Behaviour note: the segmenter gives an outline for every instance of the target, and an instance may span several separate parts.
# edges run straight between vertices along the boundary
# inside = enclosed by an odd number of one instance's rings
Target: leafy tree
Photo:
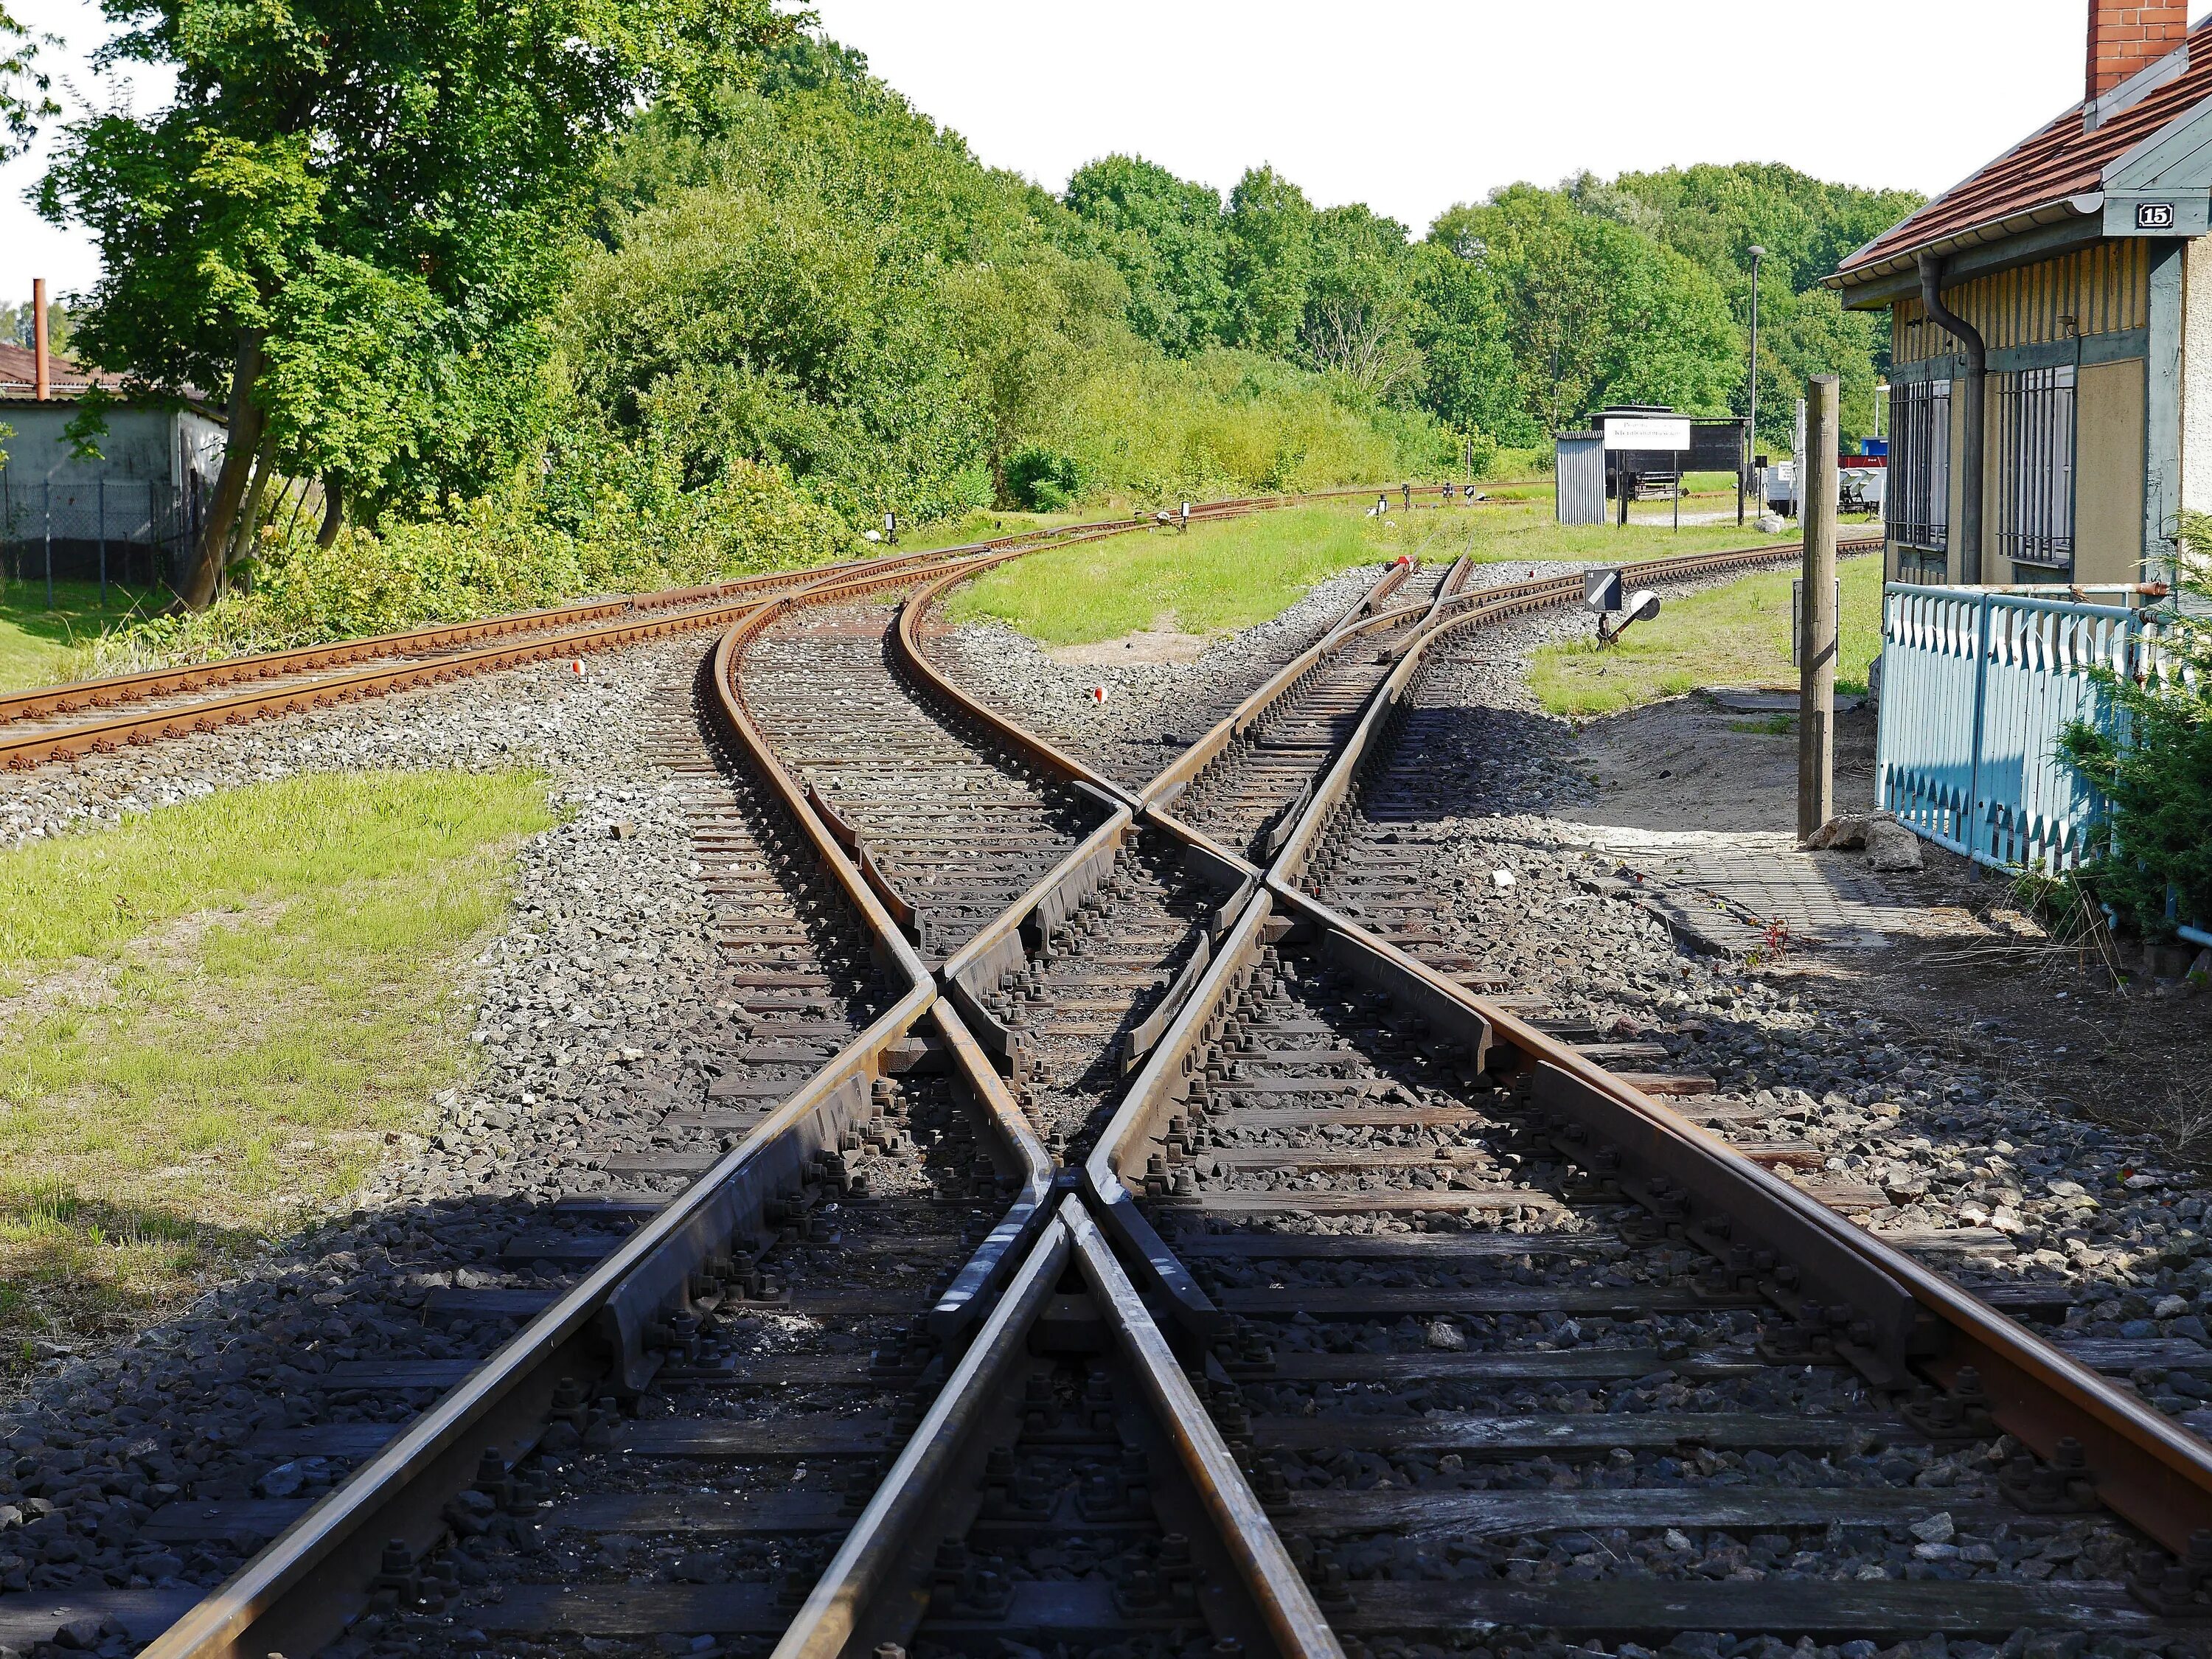
[[[786,467],[825,499],[853,513],[930,518],[978,504],[981,493],[970,476],[985,434],[940,289],[944,267],[901,255],[895,238],[831,209],[815,195],[699,186],[671,195],[618,223],[617,246],[584,263],[565,319],[576,387],[591,416],[622,441],[644,442],[676,458],[686,488],[704,485],[740,460]]]
[[[1413,249],[1413,341],[1423,355],[1425,371],[1421,403],[1449,427],[1464,434],[1480,434],[1516,446],[1536,444],[1541,434],[1519,403],[1513,352],[1508,334],[1508,318],[1495,276],[1477,248],[1462,252],[1430,240]]]
[[[1609,402],[1650,402],[1705,414],[1725,410],[1741,343],[1719,286],[1694,264],[1627,225],[1583,210],[1569,194],[1517,184],[1496,193],[1485,206],[1456,208],[1438,218],[1431,240],[1480,259],[1495,277],[1515,360],[1519,408],[1541,430],[1557,430]]]
[[[649,94],[680,107],[706,78],[738,74],[749,53],[794,27],[765,0],[531,0],[495,8],[453,0],[295,0],[285,6],[242,7],[232,0],[103,0],[123,30],[107,56],[175,67],[174,101],[146,116],[107,112],[71,123],[39,197],[50,220],[82,219],[100,239],[105,269],[79,325],[85,354],[149,392],[177,395],[195,386],[228,400],[227,448],[181,600],[197,609],[213,599],[223,568],[247,550],[259,506],[280,474],[319,471],[334,499],[380,499],[398,457],[415,459],[415,482],[447,492],[490,482],[454,458],[489,449],[471,410],[440,404],[442,392],[471,380],[465,364],[488,349],[512,355],[550,303],[563,270],[568,230],[610,137]],[[342,403],[326,422],[318,404],[336,394]]]
[[[1843,422],[1845,432],[1870,433],[1875,425],[1872,389],[1890,361],[1887,313],[1844,313],[1832,294],[1819,285],[1850,252],[1923,204],[1914,191],[1871,190],[1821,181],[1779,164],[1737,163],[1622,175],[1612,189],[1615,197],[1633,202],[1645,233],[1699,264],[1727,292],[1738,327],[1748,328],[1750,247],[1761,246],[1760,438],[1771,446],[1787,447],[1794,434],[1795,405],[1811,374],[1833,372],[1843,377]],[[1739,414],[1747,400],[1741,388],[1731,398]]]
[[[1226,222],[1228,279],[1232,291],[1231,343],[1286,358],[1296,355],[1304,322],[1314,258],[1315,212],[1300,189],[1267,167],[1247,171],[1231,193]]]
[[[998,500],[1012,501],[1006,464],[1026,435],[1048,423],[1053,406],[1073,387],[1090,356],[1112,349],[1127,291],[1113,270],[1102,263],[1072,259],[1054,247],[1038,246],[1020,260],[1007,259],[955,269],[945,277],[950,313],[967,367],[973,393],[988,423],[988,458]]]
[[[14,306],[0,304],[0,336],[29,349],[35,341],[35,310],[32,302],[27,300]],[[72,335],[70,314],[65,301],[50,298],[47,307],[49,349],[57,354],[67,353]]]
[[[1780,164],[1737,163],[1623,174],[1613,188],[1641,204],[1648,215],[1638,228],[1702,265],[1724,284],[1735,273],[1748,270],[1750,246],[1765,246],[1764,270],[1782,277],[1791,292],[1804,292],[1835,270],[1848,254],[1921,205],[1924,198],[1911,191],[1869,190],[1821,181]]]
[[[40,122],[60,112],[58,105],[49,96],[51,79],[36,62],[41,47],[61,44],[51,34],[35,33],[15,17],[5,5],[0,5],[0,163],[21,155],[35,136]]]
[[[2175,924],[2167,909],[2170,897],[2185,922],[2212,921],[2212,629],[2203,608],[2212,599],[2212,515],[2184,512],[2179,526],[2180,579],[2191,603],[2175,615],[2165,641],[2168,672],[2141,681],[2097,670],[2104,705],[2095,722],[2077,722],[2062,736],[2062,750],[2105,799],[2107,810],[2099,842],[2081,873],[2100,898],[2126,915],[2148,935],[2171,939]]]
[[[1118,268],[1130,291],[1126,317],[1133,332],[1175,356],[1188,356],[1228,338],[1232,326],[1232,297],[1228,277],[1228,248],[1221,198],[1212,188],[1178,179],[1165,169],[1137,157],[1113,154],[1075,171],[1063,198],[1068,209],[1090,234],[1090,245]]]
[[[1310,360],[1316,368],[1341,374],[1364,392],[1381,399],[1419,389],[1424,358],[1414,337],[1413,263],[1409,254],[1406,227],[1355,204],[1325,210],[1314,216],[1309,280],[1301,336]]]

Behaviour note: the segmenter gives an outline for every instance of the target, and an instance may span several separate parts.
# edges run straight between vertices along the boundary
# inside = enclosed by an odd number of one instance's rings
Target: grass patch
[[[1678,533],[1652,526],[1562,527],[1553,521],[1548,495],[1542,505],[1395,512],[1389,519],[1370,519],[1361,502],[1310,506],[1194,526],[1188,533],[1157,531],[1041,552],[986,574],[954,592],[947,608],[951,620],[999,620],[1048,645],[1083,644],[1116,638],[1163,623],[1200,635],[1252,626],[1278,615],[1324,579],[1352,567],[1408,556],[1446,564],[1463,556],[1498,562],[1615,558],[1630,561],[1758,544],[1767,539],[1731,526],[1689,527]]]
[[[422,1127],[428,1096],[462,1073],[467,1008],[456,994],[466,952],[504,914],[515,841],[554,822],[538,776],[518,773],[319,775],[247,787],[134,818],[116,829],[0,853],[0,1374],[21,1363],[35,1340],[62,1342],[126,1328],[175,1306],[198,1282],[340,1201],[397,1133]]]
[[[1762,573],[1667,605],[1656,622],[1638,625],[1614,647],[1601,648],[1593,638],[1543,647],[1532,659],[1529,684],[1546,710],[1557,715],[1589,716],[1611,714],[1712,686],[1797,684],[1797,672],[1790,663],[1792,571]],[[1842,561],[1843,605],[1838,690],[1863,692],[1869,666],[1881,649],[1881,558],[1870,555]],[[1744,729],[1778,732],[1795,728],[1760,722]]]
[[[1793,714],[1780,714],[1759,719],[1729,722],[1728,727],[1729,731],[1744,734],[1784,736],[1794,734],[1796,728],[1796,719]]]
[[[871,554],[906,553],[934,550],[1116,517],[1116,510],[1109,507],[1051,514],[977,509],[957,517],[938,520],[909,530],[902,528],[896,548],[871,545]]]
[[[54,610],[47,610],[46,583],[40,578],[0,581],[0,692],[58,684],[76,676],[89,647],[106,631],[157,610],[162,599],[110,583],[106,606],[102,608],[98,582],[56,581]]]

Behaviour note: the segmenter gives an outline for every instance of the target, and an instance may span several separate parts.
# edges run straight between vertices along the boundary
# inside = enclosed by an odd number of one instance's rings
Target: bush
[[[1115,364],[1082,380],[1059,413],[1052,445],[1072,458],[1093,491],[1158,501],[1315,489],[1456,473],[1460,441],[1431,416],[1375,404],[1348,386],[1252,353],[1218,349],[1182,361],[1154,357]]]
[[[2084,884],[2148,937],[2171,938],[2170,896],[2185,921],[2212,920],[2212,624],[2185,614],[2175,621],[2170,643],[2177,673],[2142,684],[2102,671],[2099,677],[2108,700],[2106,719],[2071,727],[2062,742],[2065,754],[2107,800],[2102,846],[2081,872]],[[2212,598],[2206,556],[2212,549],[2212,517],[2185,514],[2181,538],[2185,551],[2184,586],[2200,597]]]
[[[1081,493],[1079,470],[1073,458],[1032,444],[1016,451],[1005,466],[1008,491],[1014,505],[1024,511],[1044,513],[1063,512]]]
[[[351,527],[325,550],[303,530],[287,538],[270,530],[247,573],[250,584],[200,614],[153,617],[101,640],[88,672],[109,674],[155,664],[198,661],[558,605],[586,595],[678,586],[853,556],[860,547],[851,528],[772,470],[738,462],[711,485],[685,493],[649,471],[629,493],[606,492],[573,529],[549,520],[537,482],[524,477],[503,493],[461,504],[441,517],[389,526],[381,534]]]

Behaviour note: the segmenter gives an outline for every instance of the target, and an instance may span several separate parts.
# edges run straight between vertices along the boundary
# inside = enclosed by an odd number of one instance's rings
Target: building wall
[[[189,410],[111,409],[106,416],[107,431],[98,441],[99,460],[77,460],[64,431],[78,412],[76,404],[10,399],[0,403],[0,422],[13,429],[13,435],[0,440],[11,490],[17,495],[48,481],[57,488],[102,477],[152,482],[182,489],[187,472],[196,471],[210,483],[219,465],[225,429],[222,423]]]
[[[2143,556],[2151,244],[2118,240],[1948,289],[1945,302],[1983,334],[1990,361],[1990,439],[1982,481],[1984,534],[1983,580],[2011,583],[2017,574],[1995,550],[2004,458],[1996,440],[1995,405],[2003,377],[2027,369],[2075,363],[2077,367],[2074,580],[2081,581],[2136,581]],[[1963,355],[1951,333],[1928,320],[1917,296],[1893,305],[1893,378],[1952,380],[1952,461],[1948,580],[1961,580],[1959,535],[1964,503],[1965,395]],[[2200,258],[2202,243],[2191,246],[2191,301],[2201,281],[2208,297],[2191,313],[2208,335],[2201,362],[2209,395],[2201,401],[2203,467],[2184,471],[2212,511],[2212,263]],[[1906,551],[1891,544],[1886,562],[1892,579],[1910,579],[1901,568]],[[2025,580],[2050,580],[2043,571],[2021,571]]]
[[[2145,410],[2144,363],[2139,359],[2083,368],[2078,383],[2075,580],[2094,583],[2136,581],[2142,553]]]
[[[2187,244],[2185,276],[2185,315],[2183,340],[2182,501],[2185,511],[2212,512],[2212,242],[2196,240]]]
[[[2132,333],[2147,326],[2148,310],[2148,244],[2137,240],[2104,242],[2056,258],[1970,281],[1945,293],[1946,304],[1981,333],[1990,353],[2069,343],[2077,331],[2081,338]],[[1948,331],[1929,322],[1918,297],[1899,300],[1893,309],[1893,362],[1904,365],[1948,356],[1959,348]],[[2060,319],[2073,317],[2071,327]]]

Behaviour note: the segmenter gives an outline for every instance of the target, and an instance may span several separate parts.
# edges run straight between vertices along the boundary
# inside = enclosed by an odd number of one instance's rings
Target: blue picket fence
[[[1989,866],[2062,872],[2081,862],[2103,805],[2058,750],[2062,733],[2075,720],[2107,726],[2114,716],[2095,669],[2136,678],[2172,672],[2160,621],[2136,610],[1982,590],[1890,584],[1886,587],[1876,783],[1879,803],[1926,839]]]

